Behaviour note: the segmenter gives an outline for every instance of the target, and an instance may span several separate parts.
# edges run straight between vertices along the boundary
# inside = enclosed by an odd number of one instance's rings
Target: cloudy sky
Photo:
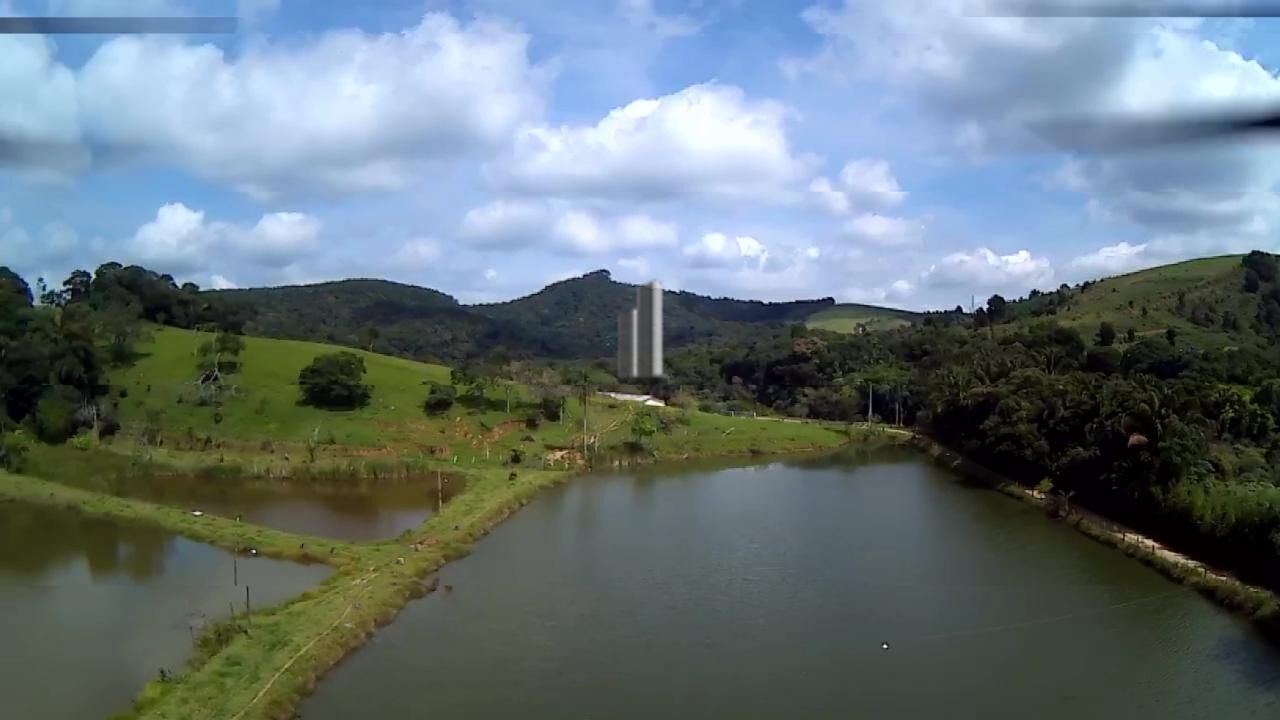
[[[1106,156],[1074,156],[1049,147],[1027,128],[1040,119],[1089,111],[1160,112],[1280,99],[1280,20],[981,18],[973,0],[817,0],[793,3],[768,0],[380,0],[0,0],[0,14],[235,14],[242,18],[240,33],[218,37],[0,36],[0,134],[46,144],[44,152],[0,152],[0,260],[35,281],[112,259],[143,264],[210,288],[380,277],[437,288],[468,302],[509,299],[568,276],[606,267],[618,278],[717,295],[772,299],[828,296],[912,308],[950,307],[998,291],[1008,295],[1204,254],[1277,247],[1280,142],[1193,146]]]

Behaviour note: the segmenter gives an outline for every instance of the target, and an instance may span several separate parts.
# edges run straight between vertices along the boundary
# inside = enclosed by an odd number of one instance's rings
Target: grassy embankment
[[[0,498],[72,508],[96,516],[149,524],[230,549],[254,548],[266,556],[329,563],[336,571],[326,582],[279,607],[255,611],[250,628],[235,619],[209,629],[187,671],[173,681],[150,683],[126,718],[287,718],[298,700],[326,670],[362,644],[376,627],[391,620],[408,600],[425,592],[424,579],[446,562],[464,555],[475,541],[544,488],[571,477],[583,439],[582,406],[570,401],[563,422],[525,423],[533,413],[529,389],[512,386],[513,412],[506,413],[506,388],[496,388],[479,407],[457,407],[440,417],[426,417],[419,407],[426,393],[423,380],[446,381],[448,369],[364,353],[375,398],[368,407],[349,412],[325,412],[297,405],[296,374],[312,357],[334,349],[320,344],[248,338],[237,392],[219,408],[196,405],[192,352],[203,337],[161,329],[135,365],[113,377],[124,433],[96,448],[37,448],[27,472],[59,483],[0,472]],[[214,482],[250,475],[271,482],[358,480],[364,482],[411,481],[436,471],[467,474],[466,489],[417,529],[392,540],[368,543],[345,543],[275,531],[236,521],[108,495],[113,478],[132,472],[198,474]],[[832,447],[847,441],[851,433],[808,423],[766,422],[671,409],[661,411],[667,428],[648,439],[646,458],[781,452]],[[591,447],[614,453],[629,436],[629,419],[639,406],[594,400],[587,406],[587,440]],[[142,428],[162,413],[163,443],[142,443]],[[559,461],[558,470],[541,467],[549,458]],[[523,456],[512,464],[513,449]]]
[[[1151,567],[1170,579],[1190,587],[1223,606],[1244,615],[1271,637],[1280,637],[1280,597],[1268,589],[1248,584],[1227,573],[1213,569],[1198,561],[1169,549],[1151,539],[1075,505],[1066,511],[1063,520],[1092,539],[1115,548]],[[939,463],[961,476],[997,490],[1010,497],[1059,514],[1062,512],[1058,501],[1017,483],[965,458],[925,436],[914,434],[911,443]]]

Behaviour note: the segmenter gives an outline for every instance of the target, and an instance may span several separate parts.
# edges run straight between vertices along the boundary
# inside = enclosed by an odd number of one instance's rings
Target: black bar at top
[[[1141,2],[1118,0],[997,0],[970,13],[976,16],[999,17],[1058,18],[1081,17],[1116,18],[1169,17],[1202,18],[1255,18],[1280,17],[1280,0],[1148,0]]]
[[[0,17],[0,34],[42,34],[46,35],[67,34],[226,34],[236,32],[239,19],[235,17]]]

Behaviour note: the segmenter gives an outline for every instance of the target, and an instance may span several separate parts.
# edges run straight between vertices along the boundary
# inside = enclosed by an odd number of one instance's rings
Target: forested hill
[[[244,326],[247,334],[307,340],[362,347],[421,360],[451,363],[503,347],[512,354],[555,359],[586,359],[612,356],[616,346],[617,316],[635,303],[636,286],[614,281],[607,270],[599,270],[580,277],[560,281],[526,297],[496,304],[462,305],[452,297],[430,289],[379,280],[350,280],[301,286],[214,291],[210,294],[240,301],[236,304],[252,308],[253,316]],[[735,340],[757,337],[771,329],[778,331],[836,303],[830,299],[776,303],[705,297],[690,292],[664,292],[664,323],[666,346],[674,348],[696,342]]]
[[[636,286],[615,281],[607,270],[598,270],[582,276],[558,282],[528,296],[502,303],[471,306],[474,311],[492,319],[535,328],[555,346],[553,356],[578,359],[611,355],[616,347],[617,316],[636,303]],[[789,322],[802,322],[809,316],[836,303],[830,298],[777,303],[708,297],[688,292],[666,290],[663,299],[664,341],[671,348],[712,340],[742,340],[759,334],[760,325],[780,326]]]

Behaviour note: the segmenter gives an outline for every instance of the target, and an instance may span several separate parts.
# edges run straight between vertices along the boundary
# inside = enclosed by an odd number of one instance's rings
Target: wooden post
[[[251,615],[250,592],[250,588],[248,584],[246,584],[245,589],[245,597],[246,617],[251,625]]]

